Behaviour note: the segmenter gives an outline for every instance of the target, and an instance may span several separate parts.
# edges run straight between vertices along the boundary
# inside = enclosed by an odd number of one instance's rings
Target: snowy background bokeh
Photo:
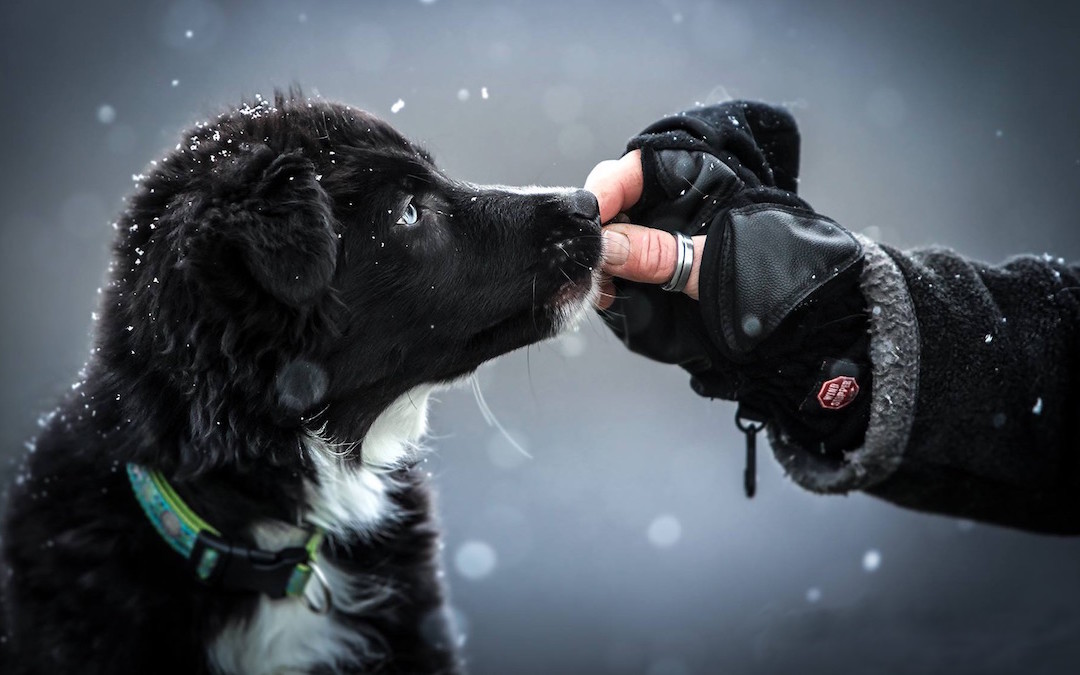
[[[788,103],[804,132],[803,194],[812,204],[844,225],[901,247],[940,243],[992,262],[1023,251],[1080,259],[1080,41],[1080,12],[1073,3],[897,2],[514,1],[276,2],[113,2],[5,3],[0,7],[4,148],[0,161],[0,269],[4,324],[0,358],[3,477],[85,358],[96,288],[104,277],[111,221],[142,167],[173,145],[181,128],[241,99],[291,84],[374,111],[430,147],[450,174],[478,182],[580,184],[595,161],[619,154],[628,136],[664,113],[733,96]],[[479,378],[491,408],[531,460],[486,423],[469,390],[446,392],[433,412],[432,469],[446,534],[445,562],[469,660],[475,673],[748,673],[1065,672],[1080,659],[1080,541],[1041,537],[902,511],[864,496],[816,498],[785,480],[769,456],[761,460],[759,496],[750,503],[741,494],[742,447],[730,406],[693,396],[681,371],[640,360],[624,350],[594,318],[579,331],[483,368]]]

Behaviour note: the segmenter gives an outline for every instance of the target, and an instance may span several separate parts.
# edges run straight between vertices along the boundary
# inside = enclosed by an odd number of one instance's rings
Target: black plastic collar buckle
[[[188,559],[189,565],[199,580],[206,584],[230,591],[252,591],[262,593],[273,599],[284,598],[287,594],[287,587],[296,566],[309,560],[308,551],[302,547],[292,547],[273,552],[235,544],[203,530],[198,536]]]

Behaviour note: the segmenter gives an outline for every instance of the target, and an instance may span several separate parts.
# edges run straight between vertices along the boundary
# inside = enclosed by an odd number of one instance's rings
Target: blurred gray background
[[[429,146],[450,174],[479,182],[580,184],[595,161],[619,155],[627,138],[660,115],[699,103],[746,96],[789,104],[804,133],[803,193],[816,208],[849,227],[903,247],[940,243],[992,262],[1022,251],[1080,258],[1080,11],[1075,3],[919,2],[486,1],[290,2],[267,4],[177,0],[173,2],[7,2],[0,6],[3,153],[0,157],[0,288],[4,325],[0,350],[0,426],[4,479],[42,413],[69,384],[88,352],[90,316],[106,264],[111,221],[142,167],[174,144],[180,129],[248,96],[298,82],[307,92],[365,107]],[[432,469],[446,534],[444,558],[474,673],[962,673],[1071,673],[1080,657],[1080,541],[1042,537],[907,512],[864,496],[817,498],[788,483],[769,456],[763,460],[759,496],[749,503],[741,493],[742,445],[730,405],[696,398],[681,371],[632,357],[593,317],[580,331],[482,368],[479,378],[493,411],[531,460],[485,422],[468,390],[445,392],[433,412]]]

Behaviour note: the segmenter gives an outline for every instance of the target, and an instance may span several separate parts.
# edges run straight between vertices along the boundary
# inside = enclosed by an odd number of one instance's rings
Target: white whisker
[[[511,436],[494,415],[483,396],[480,386],[478,377],[474,373],[470,379],[474,396],[485,422],[490,426],[497,428],[510,444],[526,457],[533,459],[533,456],[528,452]]]

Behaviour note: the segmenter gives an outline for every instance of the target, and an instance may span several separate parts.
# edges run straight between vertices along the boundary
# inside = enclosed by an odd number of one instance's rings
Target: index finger
[[[618,214],[636,204],[641,197],[643,186],[643,179],[640,150],[635,150],[616,160],[606,160],[596,165],[587,177],[584,187],[596,196],[599,204],[602,224],[608,222]]]

